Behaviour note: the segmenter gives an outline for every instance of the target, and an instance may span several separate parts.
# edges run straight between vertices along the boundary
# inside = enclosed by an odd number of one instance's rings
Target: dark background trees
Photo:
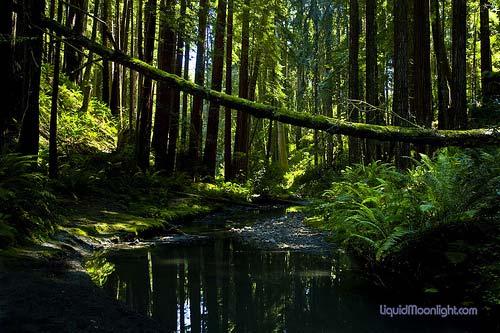
[[[61,23],[75,34],[85,36],[100,45],[127,53],[165,71],[230,95],[237,90],[239,97],[310,115],[321,115],[354,122],[420,128],[467,129],[470,125],[470,104],[479,108],[494,102],[498,44],[489,38],[498,28],[490,23],[498,3],[482,0],[472,3],[456,0],[449,3],[436,0],[423,1],[383,2],[375,0],[340,2],[320,0],[282,0],[275,3],[253,2],[242,0],[212,2],[206,1],[144,0],[71,0],[62,13]],[[83,96],[82,105],[74,112],[87,113],[91,100],[101,100],[109,107],[118,124],[118,147],[132,144],[137,165],[146,171],[152,159],[157,170],[171,174],[181,171],[215,180],[224,173],[225,179],[244,181],[257,171],[277,165],[285,172],[295,165],[294,157],[316,167],[350,163],[365,163],[383,158],[404,168],[412,151],[426,152],[425,146],[396,142],[385,144],[377,140],[337,136],[254,118],[239,109],[233,115],[231,108],[221,109],[217,101],[204,102],[202,95],[194,94],[191,106],[189,93],[161,80],[157,82],[144,72],[138,73],[119,62],[109,60],[68,39],[61,46],[61,57],[55,56],[58,37],[48,30],[45,39],[40,28],[42,14],[52,19],[62,5],[57,1],[20,2],[15,9],[12,1],[3,1],[2,14],[2,72],[13,89],[2,92],[8,110],[2,113],[0,140],[3,151],[14,150],[27,154],[36,154],[38,150],[38,103],[40,71],[44,62],[82,88]]]

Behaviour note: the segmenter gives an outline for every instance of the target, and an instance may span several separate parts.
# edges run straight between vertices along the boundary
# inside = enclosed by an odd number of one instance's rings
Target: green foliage
[[[219,181],[215,184],[207,183],[199,183],[193,184],[193,187],[196,191],[198,193],[204,197],[215,199],[227,199],[231,200],[235,202],[248,202],[250,199],[252,193],[249,186],[241,185],[236,183],[230,182]]]
[[[110,263],[104,256],[102,252],[97,252],[99,253],[94,254],[91,258],[86,261],[84,265],[87,272],[95,284],[101,287],[105,284],[110,274],[114,272],[115,268],[114,264]]]
[[[55,198],[47,189],[48,180],[43,174],[39,172],[39,167],[36,159],[32,156],[23,156],[15,154],[0,155],[0,244],[5,245],[12,243],[21,235],[29,235],[36,231],[41,232],[45,232],[51,229],[49,218],[52,214],[50,207]]]
[[[115,149],[118,130],[116,121],[111,115],[109,108],[101,102],[95,99],[92,100],[89,106],[88,112],[84,113],[78,112],[83,102],[83,95],[79,86],[72,82],[63,74],[60,75],[60,88],[58,102],[58,142],[59,152],[67,155],[73,153],[82,153],[102,151],[109,152]],[[42,150],[48,149],[49,126],[51,103],[53,71],[52,67],[48,65],[44,65],[42,69],[40,97],[40,120],[41,142],[42,154],[48,154]]]
[[[433,160],[425,155],[421,155],[420,161],[415,161],[415,166],[406,173],[402,173],[390,165],[378,162],[346,168],[342,173],[340,181],[334,183],[330,189],[324,192],[324,200],[317,204],[311,212],[317,217],[311,220],[316,224],[333,231],[336,239],[348,247],[371,260],[380,261],[387,255],[422,232],[443,224],[472,221],[484,215],[494,213],[500,198],[500,185],[499,150],[490,152],[470,150],[466,152],[444,148]]]
[[[286,193],[285,184],[284,185],[285,179],[284,180],[285,171],[276,163],[272,163],[269,165],[265,166],[256,172],[252,180],[252,191],[257,194],[268,195],[274,196],[284,194]]]

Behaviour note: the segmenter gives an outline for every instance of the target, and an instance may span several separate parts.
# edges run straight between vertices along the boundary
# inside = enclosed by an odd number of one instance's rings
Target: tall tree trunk
[[[333,105],[335,77],[332,70],[334,65],[333,52],[330,52],[330,50],[325,50],[324,56],[326,65],[332,68],[328,74],[327,84],[323,94],[324,96],[323,100],[324,102],[324,114],[328,117],[333,118]],[[334,45],[334,40],[333,31],[334,27],[333,14],[334,16],[333,8],[330,8],[326,14],[325,23],[326,28],[324,41],[325,45]],[[328,166],[333,166],[334,162],[333,137],[332,135],[327,135],[326,138],[327,143],[326,148],[326,162]]]
[[[81,107],[80,112],[84,113],[88,111],[92,89],[91,78],[92,68],[94,56],[93,52],[89,52],[87,65],[86,65],[81,87],[83,92],[83,102]],[[97,36],[97,25],[98,21],[94,17],[93,22],[91,37],[91,41],[95,41]],[[94,16],[98,18],[98,15],[100,0],[94,0]]]
[[[49,63],[54,64],[54,40],[53,36],[49,36],[48,54],[47,59]],[[56,0],[50,0],[49,7],[49,16],[52,21],[55,17],[56,4]],[[10,3],[11,3],[11,0],[7,0],[3,2]],[[10,21],[11,19],[12,18],[7,19]]]
[[[149,77],[144,77],[142,81],[141,94],[140,93],[138,116],[139,120],[137,132],[136,145],[136,157],[138,165],[143,171],[149,168],[150,142],[151,132],[153,93],[152,79]],[[155,41],[156,11],[157,0],[148,0],[146,5],[144,11],[146,17],[145,22],[146,27],[145,33],[144,62],[151,64],[153,60],[154,44]]]
[[[189,158],[191,162],[192,171],[195,175],[198,171],[200,161],[200,154],[202,130],[202,119],[203,99],[198,96],[194,96],[190,122],[189,151]],[[207,0],[200,0],[199,11],[199,20],[196,57],[195,79],[195,83],[199,85],[204,85],[205,77],[205,55],[206,31],[208,11],[209,5]]]
[[[65,47],[64,52],[64,71],[71,81],[81,84],[81,69],[83,48],[79,47]],[[83,35],[85,31],[85,23],[86,21],[84,11],[86,11],[87,0],[69,0],[68,15],[66,22],[67,27],[79,34]]]
[[[134,130],[134,121],[136,110],[136,90],[137,74],[134,70],[130,70],[129,89],[129,130],[132,134]],[[135,54],[136,50],[134,42],[134,1],[131,1],[130,6],[129,12],[130,20],[130,53],[132,56],[136,56]]]
[[[189,95],[187,92],[183,92],[182,107],[182,115],[181,138],[181,144],[183,155],[187,154],[187,143],[188,121],[188,115]],[[186,40],[184,48],[184,74],[183,76],[185,80],[189,80],[189,74],[190,52],[190,44],[189,40]],[[187,156],[182,156],[184,161]]]
[[[234,7],[233,0],[228,0],[227,26],[226,49],[226,75],[225,90],[226,94],[231,95],[232,93],[232,63],[233,41],[233,13]],[[232,113],[231,108],[227,107],[225,109],[224,136],[224,171],[225,180],[228,181],[234,177],[232,163],[232,137],[231,133],[232,129]]]
[[[40,82],[42,58],[43,40],[43,31],[40,29],[42,14],[45,8],[45,4],[44,0],[35,0],[23,2],[18,15],[25,16],[21,21],[25,26],[24,34],[20,37],[27,37],[31,41],[24,43],[27,45],[24,60],[24,74],[23,78],[25,86],[24,91],[24,98],[25,102],[20,135],[19,134],[18,150],[21,154],[32,155],[37,155],[39,147],[39,102]]]
[[[238,111],[237,116],[237,121],[235,137],[234,162],[234,175],[241,181],[245,180],[247,176],[248,164],[248,150],[250,118],[248,114]],[[250,12],[250,0],[245,0],[242,11],[242,35],[241,50],[239,74],[239,92],[238,96],[241,98],[248,98],[249,86],[249,34]]]
[[[222,86],[224,63],[224,43],[226,23],[226,0],[219,0],[218,3],[216,24],[215,33],[215,40],[213,52],[212,80],[211,85],[211,89],[217,91],[222,91]],[[207,130],[204,154],[204,165],[206,169],[206,175],[214,179],[216,174],[217,146],[217,141],[219,129],[219,115],[220,105],[214,102],[210,102],[209,112],[207,126]]]
[[[14,63],[13,58],[12,40],[13,36],[13,23],[12,19],[13,11],[13,0],[2,0],[0,3],[0,35],[5,36],[3,40],[0,41],[0,77],[4,78],[4,83],[11,89],[0,89],[0,100],[2,100],[3,106],[2,110],[0,112],[0,155],[4,153],[7,149],[7,129],[9,121],[12,117],[15,106],[15,94],[13,89],[16,85],[13,73],[13,67]]]
[[[491,96],[491,90],[488,81],[486,77],[487,73],[492,72],[492,57],[490,41],[489,11],[491,5],[488,0],[480,0],[480,28],[481,50],[481,62],[482,84],[482,95],[484,100],[488,100]]]
[[[466,90],[467,86],[466,69],[467,20],[467,4],[466,0],[453,0],[452,37],[452,89],[451,118],[452,120],[451,125],[453,129],[467,129],[467,99]]]
[[[120,95],[121,79],[121,73],[120,64],[114,63],[112,67],[112,80],[111,87],[110,108],[112,114],[118,117],[118,126],[121,130],[122,121],[121,94]],[[113,23],[113,39],[121,50],[122,45],[121,36],[120,13],[120,0],[116,0],[115,7],[115,13]]]
[[[55,42],[54,70],[52,86],[50,121],[49,138],[49,178],[58,178],[58,162],[57,139],[57,129],[58,107],[59,84],[61,57],[61,41],[58,37]],[[59,1],[57,13],[57,22],[62,22],[62,1]],[[98,8],[99,0],[96,0],[96,8]]]
[[[177,143],[179,135],[180,98],[180,91],[176,86],[172,90],[172,109],[169,132],[169,142],[168,151],[167,172],[169,173],[173,173],[175,166],[177,150]],[[184,21],[182,20],[178,27],[177,36],[177,46],[175,64],[175,74],[180,77],[182,76],[183,56],[184,38],[185,30]],[[187,3],[186,0],[181,0],[180,15],[181,19],[186,16]]]
[[[414,0],[414,63],[414,99],[416,115],[416,121],[418,125],[428,128],[431,127],[433,118],[432,107],[432,92],[431,79],[430,56],[430,32],[429,15],[430,11],[429,4],[429,0]],[[419,147],[418,150],[423,152],[424,147]]]
[[[108,47],[109,27],[111,13],[110,12],[110,0],[104,0],[102,11],[102,20],[106,23],[101,25],[101,40],[104,47]],[[102,90],[102,99],[105,104],[110,105],[110,62],[106,60],[103,60],[102,77],[102,83],[103,81]]]
[[[121,38],[120,36],[121,44],[121,50],[125,53],[129,53],[128,46],[129,48],[128,39],[128,35],[130,20],[130,7],[134,0],[125,0],[123,7],[123,12],[121,24]],[[122,113],[126,110],[128,92],[127,91],[127,72],[126,67],[120,66],[121,81],[120,82],[120,96]],[[122,125],[122,131],[124,127],[125,129],[124,123]]]
[[[356,102],[360,99],[359,86],[359,40],[360,34],[359,5],[358,0],[350,0],[349,13],[349,99],[351,100],[351,104],[357,104],[355,105],[351,105],[349,112],[350,112],[349,120],[356,123],[359,119],[358,103]],[[350,163],[358,163],[362,161],[362,152],[360,142],[357,138],[349,137],[349,159]]]
[[[410,117],[409,110],[408,74],[409,72],[408,31],[408,1],[396,2],[394,4],[394,28],[394,43],[394,82],[393,105],[393,110],[394,124],[405,127],[409,126],[408,121]],[[399,143],[396,149],[396,162],[400,168],[405,168],[406,165],[404,157],[409,155],[409,145],[405,143]]]
[[[433,43],[436,57],[437,75],[437,83],[438,87],[437,91],[438,101],[438,128],[443,129],[448,128],[447,121],[447,111],[450,106],[450,89],[451,71],[445,46],[443,25],[440,13],[439,0],[431,0],[432,23]]]
[[[319,95],[319,87],[320,81],[319,64],[320,60],[319,49],[319,25],[320,15],[317,0],[314,0],[311,4],[311,9],[313,12],[312,16],[313,24],[313,79],[312,83],[313,93],[313,114],[318,115],[320,114]],[[319,156],[320,150],[319,133],[316,129],[313,134],[314,154],[314,165],[317,166],[319,165]]]
[[[173,91],[172,87],[160,81],[158,84],[156,106],[155,121],[152,145],[155,155],[155,165],[157,170],[167,170],[169,162],[168,153],[168,138],[171,116],[173,112]],[[175,17],[175,0],[160,0],[160,38],[158,50],[158,58],[159,68],[170,73],[175,73],[176,35],[173,24]]]
[[[379,107],[378,88],[378,64],[377,59],[378,55],[377,44],[377,25],[376,21],[377,5],[377,0],[367,0],[366,3],[366,102],[373,107]],[[380,146],[374,140],[367,140],[366,145],[366,158],[368,162],[376,160],[380,158]],[[368,112],[366,118],[366,122],[372,124],[380,124],[380,118],[378,109],[371,108]]]

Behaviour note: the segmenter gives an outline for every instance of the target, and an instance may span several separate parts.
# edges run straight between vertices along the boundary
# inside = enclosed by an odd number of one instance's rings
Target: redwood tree
[[[233,36],[233,0],[228,0],[227,26],[226,49],[226,75],[225,90],[226,94],[231,95],[232,93],[232,68]],[[226,107],[225,109],[224,134],[224,174],[226,182],[233,177],[232,168],[232,137],[231,133],[232,129],[232,113],[230,108]]]
[[[172,88],[164,82],[158,82],[157,91],[156,108],[152,146],[155,154],[155,167],[159,170],[166,170],[168,166],[168,134],[170,126],[170,121],[173,105],[172,106],[173,93]],[[160,69],[170,73],[174,73],[175,68],[176,35],[174,26],[175,14],[175,0],[160,0],[160,38],[158,48],[158,65]]]
[[[168,158],[167,163],[167,172],[171,173],[174,171],[177,151],[177,144],[179,133],[180,100],[180,90],[176,88],[172,88],[172,108],[169,132]],[[184,37],[184,21],[182,20],[178,27],[177,34],[177,44],[175,64],[175,74],[180,77],[182,76],[183,57]],[[183,18],[186,14],[186,10],[187,4],[186,0],[181,0],[180,15]]]
[[[233,164],[235,176],[239,179],[242,180],[246,179],[248,166],[248,150],[250,118],[248,114],[238,111],[235,137],[234,160]],[[239,73],[239,92],[238,96],[241,98],[248,98],[249,86],[249,46],[250,34],[249,30],[250,16],[250,0],[245,0],[242,11],[242,36],[240,62]]]
[[[86,17],[84,13],[87,9],[87,0],[69,0],[68,13],[66,20],[67,27],[79,34],[83,35],[85,31]],[[72,46],[74,47],[65,47],[64,52],[64,71],[73,82],[81,83],[81,69],[83,49],[84,48]]]
[[[486,77],[487,73],[492,71],[492,59],[490,37],[489,14],[489,8],[491,5],[488,0],[480,0],[480,29],[481,51],[481,61],[482,83],[482,94],[484,99],[488,99],[490,97],[491,93],[488,81]]]
[[[141,93],[140,93],[138,113],[138,121],[135,152],[138,165],[143,171],[149,168],[150,143],[152,118],[153,88],[152,79],[146,75],[142,80]],[[144,61],[151,64],[153,60],[154,44],[155,40],[156,12],[156,8],[157,4],[156,0],[148,0],[144,9],[145,19],[145,36]]]
[[[224,60],[224,42],[226,23],[226,0],[219,0],[218,3],[216,24],[215,33],[215,42],[213,52],[212,80],[211,89],[217,91],[221,91],[222,87]],[[204,165],[206,169],[206,175],[214,179],[216,171],[217,141],[219,129],[219,111],[220,107],[218,103],[210,102],[209,112],[207,126],[206,140],[204,154]]]
[[[438,127],[441,129],[447,128],[448,109],[450,105],[450,89],[451,71],[446,50],[444,39],[443,23],[442,22],[440,12],[439,0],[431,0],[432,27],[434,51],[436,56],[436,61],[437,83],[438,87],[437,91],[438,103]]]
[[[0,3],[0,34],[3,38],[0,41],[0,75],[9,88],[12,88],[16,85],[13,84],[14,78],[12,71],[13,64],[11,44],[12,30],[12,24],[13,0],[2,0]],[[15,106],[14,99],[14,95],[11,89],[0,89],[0,97],[4,106],[0,113],[0,154],[5,152],[7,141],[7,125],[12,115],[12,112]]]
[[[359,84],[359,42],[360,34],[359,5],[358,0],[350,0],[349,13],[349,99],[351,100],[351,104],[349,120],[353,122],[359,122],[359,112],[356,106],[353,105],[360,99]],[[362,152],[359,139],[351,137],[349,139],[349,159],[351,163],[357,163],[362,161]]]
[[[409,110],[409,96],[408,77],[409,67],[408,36],[408,12],[409,6],[408,1],[394,1],[394,56],[393,60],[394,72],[393,113],[393,124],[406,127],[409,126],[408,121],[410,117]],[[409,155],[409,145],[405,143],[396,145],[396,162],[401,167],[405,167],[403,156]]]
[[[42,14],[45,8],[45,2],[42,0],[35,0],[31,1],[23,1],[20,5],[18,13],[18,28],[19,36],[30,41],[24,43],[23,52],[23,60],[18,59],[18,63],[22,68],[23,89],[21,97],[15,96],[22,99],[22,117],[21,130],[19,136],[18,147],[18,151],[23,154],[30,155],[37,155],[39,147],[39,102],[40,82],[42,58],[43,38],[43,31],[40,29]]]
[[[203,99],[198,96],[193,96],[193,104],[191,112],[189,144],[189,158],[191,162],[191,166],[193,173],[196,173],[199,166],[200,153],[202,129],[202,117]],[[199,22],[198,29],[196,58],[195,77],[195,84],[204,85],[205,77],[205,50],[206,34],[207,20],[209,5],[207,0],[200,0],[198,17],[199,15]]]
[[[467,4],[466,0],[453,0],[452,4],[453,8],[452,27],[452,83],[451,124],[451,128],[456,129],[467,129],[467,101],[466,90],[467,86],[466,71],[466,63],[467,59],[466,55],[467,39]]]
[[[414,99],[417,124],[429,128],[432,123],[432,100],[431,79],[430,56],[430,30],[429,15],[430,11],[429,4],[429,0],[414,0],[413,16],[414,26],[414,73],[413,77],[414,81]]]
[[[377,43],[377,25],[376,20],[377,4],[377,0],[366,0],[366,102],[371,106],[376,107],[379,105],[378,90],[378,67],[377,58],[378,54]],[[366,155],[367,161],[377,160],[380,155],[379,151],[380,147],[374,140],[367,140]],[[379,123],[378,109],[371,109],[366,116],[366,123],[376,124]]]

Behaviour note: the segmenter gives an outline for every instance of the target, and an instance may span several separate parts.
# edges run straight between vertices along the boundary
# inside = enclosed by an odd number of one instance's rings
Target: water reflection
[[[110,277],[105,287],[108,291],[140,312],[150,315],[164,326],[167,331],[214,332],[226,332],[234,329],[239,332],[297,331],[300,327],[316,327],[327,320],[331,320],[333,315],[340,306],[349,308],[349,303],[345,304],[337,284],[341,265],[331,259],[284,252],[271,252],[249,251],[241,247],[231,239],[219,238],[201,246],[169,247],[162,247],[149,251],[135,251],[113,256],[110,260],[115,264],[116,270]]]
[[[426,332],[426,322],[420,321],[398,320],[382,320],[378,313],[378,304],[370,302],[361,280],[345,269],[348,265],[344,257],[328,258],[296,253],[253,251],[244,248],[233,240],[222,237],[201,245],[176,247],[159,247],[152,250],[135,250],[116,254],[109,259],[115,264],[116,270],[109,278],[105,286],[106,290],[135,309],[154,318],[169,332],[366,332],[395,332],[402,331]],[[434,327],[446,332],[461,331],[447,327],[444,321],[433,323]]]

